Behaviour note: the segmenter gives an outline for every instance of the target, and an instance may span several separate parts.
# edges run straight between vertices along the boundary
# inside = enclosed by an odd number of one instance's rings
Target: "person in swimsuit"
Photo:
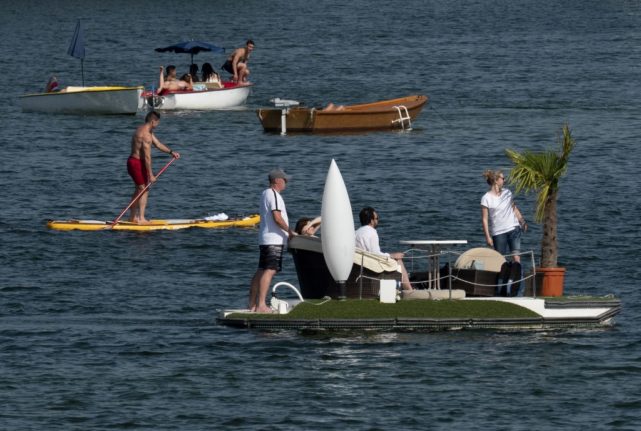
[[[152,164],[151,149],[152,145],[161,151],[170,155],[177,159],[181,157],[178,152],[174,152],[155,137],[152,131],[160,124],[160,115],[154,111],[150,111],[145,118],[145,123],[137,128],[132,137],[131,144],[131,153],[127,161],[127,171],[132,178],[135,184],[135,190],[131,200],[133,200],[144,190],[147,185],[156,181],[156,177],[153,175]],[[143,224],[149,223],[145,218],[145,211],[147,203],[148,191],[145,191],[143,195],[132,205],[130,212],[130,221],[134,223]]]
[[[175,79],[175,67],[173,73],[174,79],[168,80],[172,75],[168,72],[167,78],[165,78],[163,71],[164,70],[162,66],[160,66],[159,86],[158,89],[159,94],[164,91],[178,91],[185,90],[189,91],[193,89],[190,75],[186,74],[179,80]],[[186,76],[190,76],[189,80],[186,80]]]
[[[254,42],[251,39],[246,42],[246,47],[236,48],[221,68],[233,75],[232,81],[241,85],[249,84],[247,78],[250,73],[247,64],[251,53],[255,46]]]

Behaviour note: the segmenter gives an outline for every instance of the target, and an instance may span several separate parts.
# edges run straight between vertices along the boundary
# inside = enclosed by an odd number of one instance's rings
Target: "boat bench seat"
[[[289,242],[288,248],[293,257],[303,298],[322,298],[327,295],[335,299],[339,294],[339,286],[333,279],[325,263],[322,248],[322,239],[314,236],[299,235],[292,238]],[[346,297],[351,298],[378,298],[380,279],[390,279],[401,281],[401,272],[397,262],[392,258],[368,252],[357,248],[353,260],[353,267],[346,283]]]
[[[397,261],[388,256],[372,253],[356,247],[353,261],[355,264],[360,265],[369,270],[378,273],[394,271],[400,272],[400,268]],[[311,251],[322,254],[322,241],[320,237],[303,235],[297,235],[289,241],[289,248],[301,249]]]

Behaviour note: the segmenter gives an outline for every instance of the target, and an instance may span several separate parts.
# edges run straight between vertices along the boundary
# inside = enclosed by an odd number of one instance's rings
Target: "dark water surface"
[[[639,218],[641,6],[634,1],[506,1],[198,2],[39,2],[4,2],[0,16],[1,88],[6,97],[0,111],[1,183],[0,248],[0,430],[199,429],[639,429],[641,421],[640,232]],[[331,158],[338,160],[355,210],[370,204],[380,210],[382,247],[394,251],[401,239],[467,239],[472,247],[484,245],[478,204],[486,188],[480,173],[487,167],[509,168],[504,148],[539,150],[555,143],[562,124],[568,121],[578,142],[559,202],[560,262],[567,267],[567,294],[617,295],[625,305],[613,328],[526,332],[476,331],[421,333],[320,333],[241,331],[215,325],[218,309],[243,306],[257,257],[256,230],[195,230],[141,234],[118,232],[89,233],[48,231],[44,220],[74,218],[113,219],[127,203],[133,190],[125,170],[130,136],[143,117],[93,117],[26,114],[17,107],[16,96],[39,90],[53,72],[66,84],[80,83],[80,63],[65,54],[77,18],[83,18],[87,38],[86,83],[153,85],[159,65],[173,63],[186,72],[188,56],[155,53],[153,49],[193,37],[232,48],[251,36],[258,46],[250,63],[255,87],[247,110],[164,114],[157,136],[183,155],[153,187],[148,210],[151,217],[198,217],[223,211],[231,215],[253,213],[268,170],[281,165],[295,176],[285,194],[291,219],[319,214],[323,183]],[[312,104],[363,102],[418,93],[430,95],[431,102],[408,133],[283,137],[263,133],[253,110],[277,96]],[[538,252],[541,227],[532,223],[523,245]],[[290,256],[277,280],[297,281]],[[534,196],[519,196],[520,208],[532,220]],[[225,58],[201,54],[195,60],[220,66]],[[167,160],[156,153],[157,170]]]

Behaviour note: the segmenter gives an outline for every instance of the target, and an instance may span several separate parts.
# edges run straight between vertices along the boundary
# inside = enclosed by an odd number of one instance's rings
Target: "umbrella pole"
[[[85,84],[84,81],[84,58],[82,58],[81,61],[81,67],[82,83],[83,88]]]

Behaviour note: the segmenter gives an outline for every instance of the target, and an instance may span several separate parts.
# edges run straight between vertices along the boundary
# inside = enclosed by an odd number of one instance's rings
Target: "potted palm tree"
[[[535,220],[539,223],[543,223],[540,266],[536,271],[543,274],[543,280],[541,288],[541,296],[561,296],[563,292],[563,287],[565,268],[558,267],[557,212],[557,200],[559,192],[559,181],[566,174],[570,155],[575,145],[568,124],[565,124],[562,129],[562,135],[559,139],[560,151],[549,150],[538,152],[525,151],[521,153],[506,148],[506,155],[513,162],[514,166],[509,176],[509,180],[514,186],[517,193],[521,191],[538,193],[535,212]]]

